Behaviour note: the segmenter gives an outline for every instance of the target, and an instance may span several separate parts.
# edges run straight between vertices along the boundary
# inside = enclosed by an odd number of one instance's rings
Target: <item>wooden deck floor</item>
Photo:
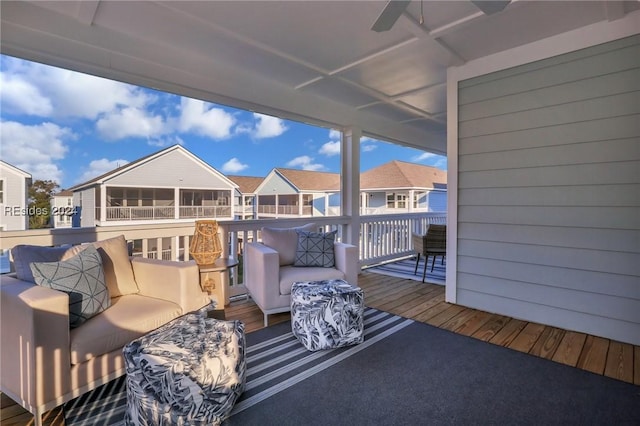
[[[367,306],[382,310],[491,343],[623,381],[640,385],[640,347],[607,339],[497,315],[444,302],[444,287],[411,280],[381,275],[365,270],[359,277],[359,284],[365,292],[365,302]],[[263,328],[263,315],[253,301],[234,301],[225,310],[226,318],[243,320],[247,333]],[[33,425],[32,416],[7,397],[2,394],[0,416],[3,426]],[[46,413],[45,425],[62,426],[64,422],[59,408]],[[270,325],[289,320],[291,315],[284,313],[269,316]]]

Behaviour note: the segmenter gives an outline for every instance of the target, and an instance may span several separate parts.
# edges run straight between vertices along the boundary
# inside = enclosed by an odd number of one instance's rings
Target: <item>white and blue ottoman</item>
[[[363,330],[364,295],[362,289],[351,285],[343,280],[325,280],[321,281],[296,282],[292,284],[291,296],[291,322],[293,335],[310,351],[342,347],[362,343],[364,339]]]
[[[244,390],[246,380],[245,341],[244,324],[239,321],[221,321],[198,314],[186,314],[126,345],[123,350],[126,370],[127,402],[125,425],[218,425],[229,415],[236,401]]]

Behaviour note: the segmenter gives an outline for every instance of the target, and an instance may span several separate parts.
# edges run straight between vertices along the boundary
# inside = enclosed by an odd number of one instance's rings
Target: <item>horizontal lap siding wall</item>
[[[636,36],[459,82],[458,215],[457,303],[524,319],[640,344],[640,36]]]

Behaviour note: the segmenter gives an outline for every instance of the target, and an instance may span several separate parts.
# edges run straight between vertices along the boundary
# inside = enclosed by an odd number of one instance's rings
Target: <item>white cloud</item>
[[[228,173],[237,173],[249,167],[247,164],[245,164],[241,163],[236,157],[230,159],[230,160],[223,164],[222,169],[223,172]]]
[[[168,136],[170,137],[150,138],[146,143],[151,146],[161,147],[165,147],[176,144],[185,146],[184,140],[178,136]]]
[[[307,156],[299,156],[290,161],[286,165],[289,167],[299,167],[304,170],[315,171],[323,170],[325,167],[321,164],[313,163],[314,158]]]
[[[98,120],[96,124],[96,128],[105,139],[113,140],[123,139],[129,137],[139,137],[146,138],[161,136],[165,130],[165,125],[162,117],[148,115],[146,111],[136,108],[129,107],[108,115]]]
[[[416,162],[425,161],[439,156],[437,154],[426,152],[419,154],[413,157],[412,156],[412,161]]]
[[[377,149],[377,145],[372,144],[368,144],[364,145],[365,144],[361,145],[361,148],[363,152],[370,152],[376,149]]]
[[[222,109],[208,106],[209,104],[199,100],[186,98],[182,98],[181,103],[181,115],[179,121],[179,127],[182,132],[191,132],[216,139],[224,139],[231,136],[231,129],[236,121],[234,117]]]
[[[447,157],[445,156],[427,152],[425,152],[411,158],[413,162],[423,162],[431,166],[440,168],[446,170],[447,166]]]
[[[92,179],[108,172],[112,170],[127,164],[129,161],[121,159],[113,160],[109,160],[105,158],[101,158],[103,159],[94,160],[89,163],[89,165],[78,179],[78,183],[86,182]]]
[[[0,134],[2,142],[2,159],[7,162],[31,174],[34,179],[53,180],[60,184],[62,180],[63,173],[54,161],[65,158],[68,148],[64,141],[75,137],[71,130],[52,123],[44,123],[32,126],[10,121],[2,122]]]
[[[258,139],[276,137],[281,135],[288,129],[285,124],[283,120],[279,118],[256,113],[252,114],[256,120],[255,129],[253,136]]]
[[[0,74],[0,87],[2,87],[1,106],[3,111],[40,116],[47,116],[51,114],[53,108],[49,99],[42,94],[38,88],[29,82],[15,75],[8,74],[4,72]]]
[[[125,106],[141,108],[150,103],[154,98],[144,92],[141,88],[115,81],[76,72],[12,58],[5,58],[6,70],[3,74],[3,98],[4,96],[4,81],[10,82],[10,95],[8,99],[14,108],[21,108],[17,112],[45,117],[80,117],[90,119],[96,119],[100,115],[110,112],[121,106]],[[19,101],[15,96],[15,90],[23,88],[27,90],[26,94],[27,98]],[[41,107],[34,109],[34,102],[40,102]]]
[[[331,141],[324,144],[323,144],[319,151],[319,153],[324,155],[329,156],[339,155],[341,151],[341,142],[339,141]]]

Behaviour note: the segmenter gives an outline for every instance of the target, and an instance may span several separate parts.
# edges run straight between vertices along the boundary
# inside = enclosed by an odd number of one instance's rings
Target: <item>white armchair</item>
[[[245,245],[244,256],[244,283],[250,295],[264,314],[264,325],[268,326],[268,315],[271,314],[290,311],[291,296],[290,296],[292,284],[297,281],[310,281],[336,279],[343,279],[356,287],[359,268],[357,246],[338,242],[334,243],[335,266],[331,267],[311,266],[294,266],[294,259],[298,236],[295,230],[313,230],[313,224],[299,228],[280,229],[274,228],[262,228],[262,235],[263,243],[249,243]]]

